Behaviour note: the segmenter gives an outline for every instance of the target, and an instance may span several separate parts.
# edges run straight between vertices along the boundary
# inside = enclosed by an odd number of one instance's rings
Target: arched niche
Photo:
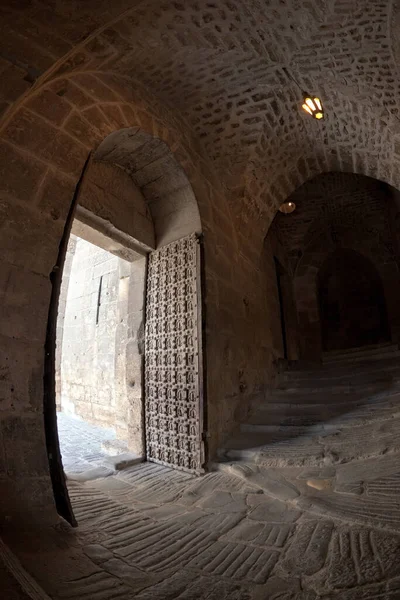
[[[193,233],[201,233],[200,215],[196,199],[186,174],[173,155],[166,143],[137,127],[131,127],[111,133],[99,146],[94,154],[94,164],[98,170],[101,165],[116,165],[126,173],[140,191],[146,203],[148,213],[154,225],[154,240],[149,240],[150,247],[158,248]]]
[[[386,342],[390,340],[390,333],[384,291],[381,277],[372,262],[364,256],[353,250],[345,248],[338,248],[326,258],[317,275],[317,284],[321,330],[322,351],[341,350]]]
[[[377,261],[378,249],[371,241],[367,231],[358,232],[356,237],[354,230],[344,230],[339,232],[342,244],[338,247],[328,230],[322,232],[305,251],[297,266],[294,278],[294,286],[301,344],[300,357],[311,360],[320,360],[323,349],[321,334],[320,307],[318,288],[318,275],[326,260],[332,255],[340,250],[349,249],[369,261],[379,276],[382,283],[392,341],[398,340],[399,330],[399,307],[398,303],[399,291],[398,272],[396,263],[388,257],[386,261]]]

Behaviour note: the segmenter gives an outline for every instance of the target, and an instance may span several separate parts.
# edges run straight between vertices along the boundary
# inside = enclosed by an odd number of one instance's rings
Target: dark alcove
[[[376,269],[369,259],[350,249],[338,249],[326,259],[318,274],[318,287],[320,308],[322,344],[324,351],[336,350],[375,344],[390,340],[390,336],[382,281]]]

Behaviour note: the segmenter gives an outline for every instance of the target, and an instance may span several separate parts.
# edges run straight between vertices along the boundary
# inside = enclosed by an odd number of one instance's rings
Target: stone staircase
[[[400,351],[398,346],[393,344],[382,344],[340,352],[325,353],[321,366],[294,368],[281,373],[277,387],[260,403],[252,407],[248,421],[241,425],[240,432],[227,442],[219,452],[221,462],[236,460],[251,462],[263,467],[314,466],[325,466],[379,455],[400,450]]]

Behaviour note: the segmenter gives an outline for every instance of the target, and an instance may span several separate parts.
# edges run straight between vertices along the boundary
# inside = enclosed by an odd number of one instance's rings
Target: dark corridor
[[[380,277],[373,264],[365,257],[352,250],[346,249],[339,249],[329,256],[321,268],[318,275],[318,286],[321,321],[322,346],[324,351],[344,349],[389,341],[390,337],[384,292]]]

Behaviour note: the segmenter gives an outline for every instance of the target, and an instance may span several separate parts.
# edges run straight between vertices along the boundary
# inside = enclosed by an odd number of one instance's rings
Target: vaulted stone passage
[[[88,1],[3,0],[0,15],[0,522],[20,562],[0,542],[0,574],[13,595],[38,598],[37,581],[53,599],[150,599],[315,600],[395,599],[399,594],[399,431],[400,251],[399,4],[383,0],[213,0],[146,0]],[[74,234],[84,239],[90,229],[93,243],[128,263],[130,279],[134,263],[154,265],[170,248],[195,238],[202,250],[196,268],[197,307],[190,307],[194,278],[183,277],[178,288],[165,277],[153,286],[151,267],[140,282],[151,291],[147,325],[144,308],[118,328],[126,351],[118,365],[122,375],[120,390],[126,416],[117,425],[127,444],[163,464],[144,463],[121,471],[97,466],[92,445],[82,458],[88,468],[82,477],[65,479],[60,462],[56,423],[54,332],[58,290],[72,218]],[[301,109],[303,90],[322,99],[325,117],[318,121]],[[149,385],[148,448],[139,433],[146,401],[146,372]],[[80,527],[73,532],[57,515],[56,506],[62,515]],[[285,201],[297,206],[290,215],[278,211]],[[172,322],[167,313],[175,308],[181,317]],[[146,359],[146,346],[153,355],[155,368]],[[135,302],[128,296],[125,308],[129,314]],[[162,303],[153,301],[162,288]],[[209,451],[204,465],[203,444]]]
[[[274,252],[286,266],[292,283],[297,316],[297,323],[291,338],[299,340],[299,356],[303,359],[321,360],[323,350],[340,349],[388,340],[398,341],[399,335],[399,300],[400,296],[398,268],[400,258],[396,226],[398,207],[397,192],[392,188],[375,180],[358,175],[339,173],[329,173],[318,176],[302,186],[288,199],[296,205],[296,211],[289,215],[278,213],[266,238],[265,248],[270,248],[264,258],[268,263],[270,252]],[[277,351],[277,359],[283,354]]]

